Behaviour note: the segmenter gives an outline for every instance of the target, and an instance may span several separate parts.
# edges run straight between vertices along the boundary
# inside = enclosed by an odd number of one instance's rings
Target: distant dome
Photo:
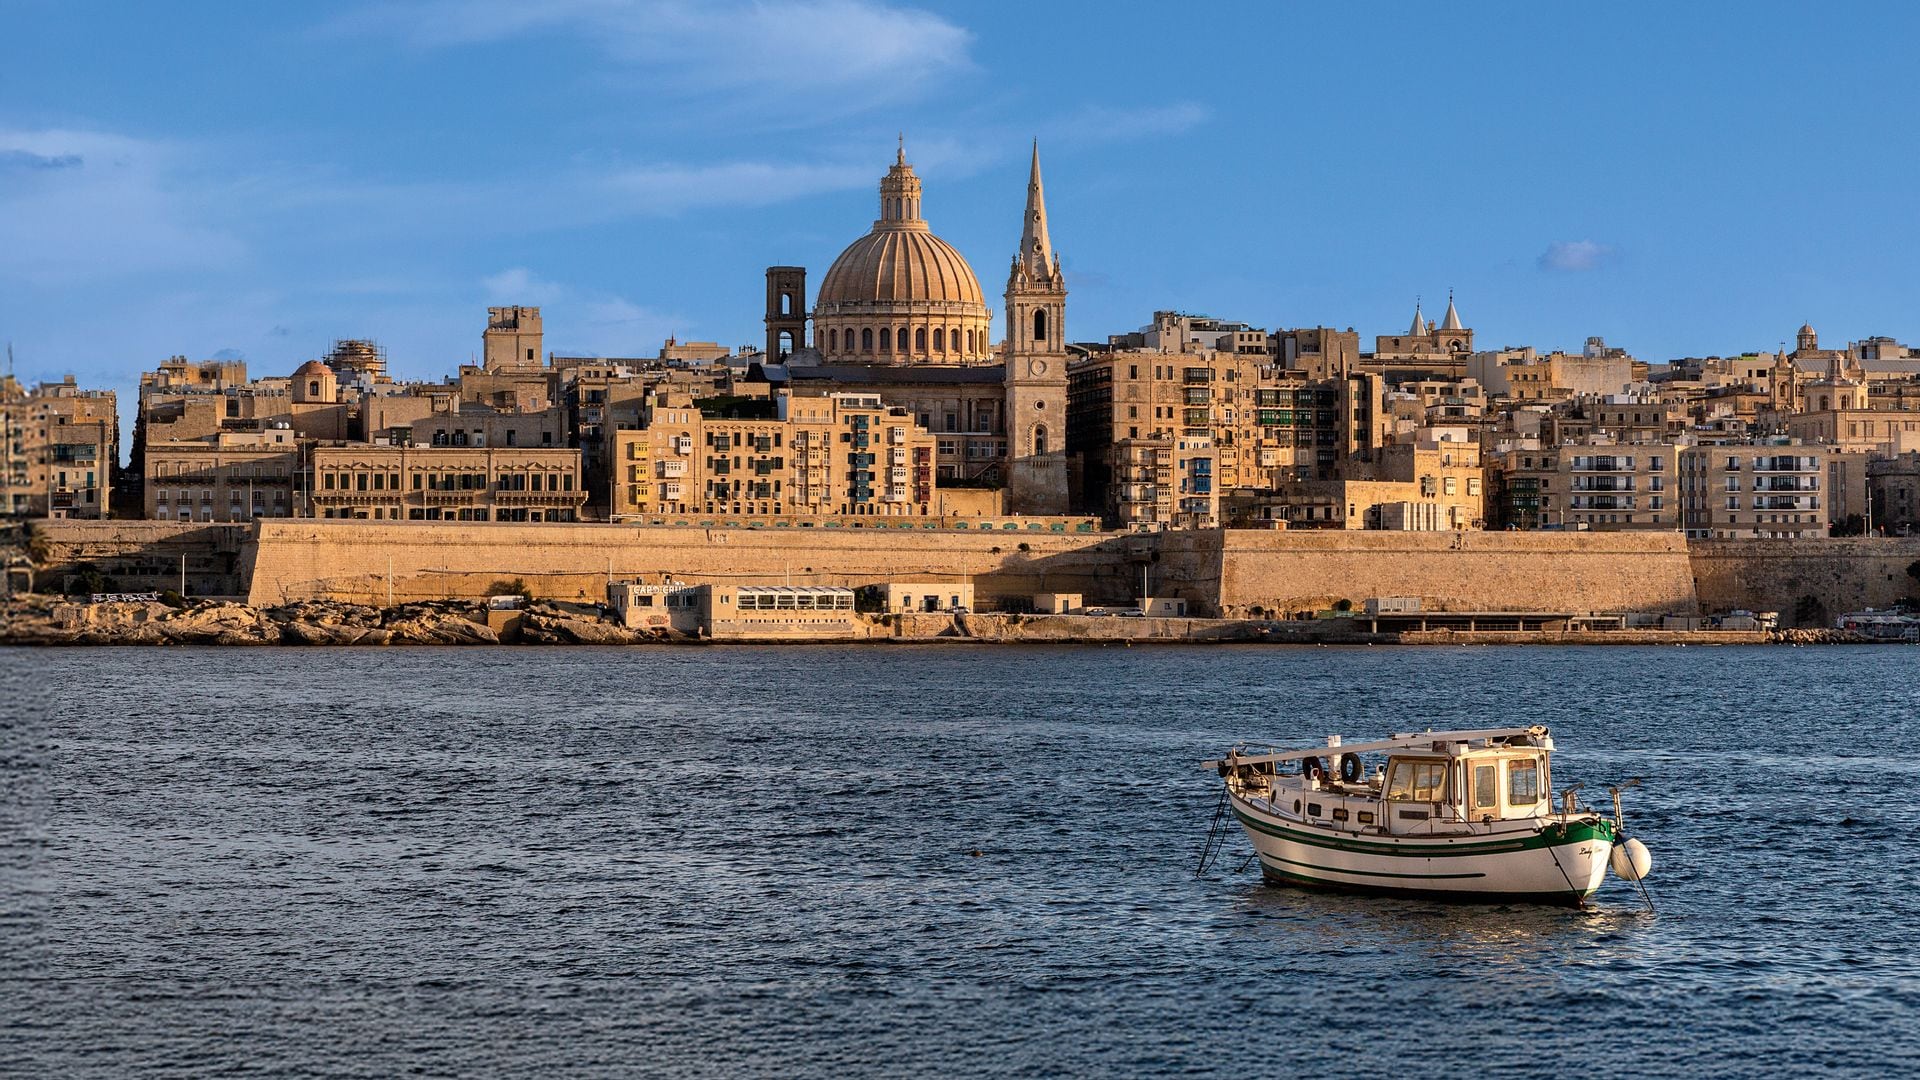
[[[976,276],[966,259],[952,246],[932,233],[920,213],[921,183],[901,152],[880,184],[881,214],[869,233],[850,244],[833,263],[821,281],[814,308],[814,346],[828,361],[959,364],[993,361],[990,340],[991,314]]]
[[[837,305],[925,301],[973,305],[986,310],[982,289],[968,263],[951,245],[928,231],[924,222],[917,222],[918,229],[891,227],[895,223],[877,222],[875,230],[847,247],[829,269],[822,282],[816,304],[822,309]]]
[[[333,373],[331,369],[320,360],[310,360],[300,366],[293,374],[295,378],[301,378],[313,376],[324,375],[331,377]]]

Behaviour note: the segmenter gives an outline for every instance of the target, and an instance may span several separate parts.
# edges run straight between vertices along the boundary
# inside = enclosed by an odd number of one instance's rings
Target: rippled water
[[[509,650],[0,650],[4,697],[0,1069],[10,1074],[632,1075],[1247,1074],[1471,1071],[1520,1076],[1618,1069],[1691,1076],[1920,1070],[1920,847],[1914,841],[1917,746],[1913,649],[1540,649],[1000,648],[958,646]],[[1210,877],[1192,876],[1218,783],[1197,764],[1230,744],[1530,721],[1555,727],[1557,782],[1644,778],[1628,820],[1655,851],[1654,914],[1612,879],[1589,912],[1330,897],[1263,886],[1238,834]]]

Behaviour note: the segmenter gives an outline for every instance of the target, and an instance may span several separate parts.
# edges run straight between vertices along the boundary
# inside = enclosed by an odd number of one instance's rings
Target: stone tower
[[[517,306],[490,307],[487,327],[483,334],[483,365],[489,372],[538,370],[544,367],[543,348],[543,324],[539,306]]]
[[[805,347],[806,301],[806,269],[798,266],[773,266],[766,269],[766,362],[780,362]]]
[[[1005,426],[1009,441],[1009,511],[1020,514],[1054,515],[1067,513],[1068,487],[1064,448],[1067,410],[1066,340],[1064,331],[1065,285],[1059,262],[1050,244],[1037,143],[1033,152],[1022,237],[1005,291]]]

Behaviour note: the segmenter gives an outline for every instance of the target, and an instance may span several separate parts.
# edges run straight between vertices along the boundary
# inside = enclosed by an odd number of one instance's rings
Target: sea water
[[[1800,1072],[1882,1075],[1920,1071],[1920,845],[1914,841],[1920,748],[1913,648],[1464,648],[822,646],[592,649],[87,649],[2,651],[0,1069],[11,1075],[919,1075],[1432,1073],[1729,1076]],[[1630,777],[1626,823],[1654,852],[1651,913],[1636,890],[1611,878],[1588,911],[1330,896],[1263,885],[1237,831],[1208,875],[1194,873],[1220,784],[1200,763],[1237,743],[1283,746],[1417,729],[1538,724],[1554,728],[1556,787],[1580,782],[1589,804]]]

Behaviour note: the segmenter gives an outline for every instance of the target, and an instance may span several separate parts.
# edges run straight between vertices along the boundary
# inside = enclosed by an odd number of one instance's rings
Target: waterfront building
[[[311,447],[313,517],[385,520],[442,520],[516,522],[576,522],[585,499],[578,450],[553,448],[471,447],[330,443]]]
[[[157,441],[146,448],[146,477],[142,490],[144,518],[160,520],[211,522],[242,522],[265,517],[305,516],[310,513],[301,453],[303,444],[289,426],[277,425],[258,431],[217,431],[198,439]]]
[[[113,392],[78,388],[72,375],[57,383],[43,382],[27,390],[10,375],[0,376],[0,514],[12,516],[97,519],[109,517],[120,444],[116,397]]]
[[[1576,441],[1510,450],[1501,455],[1501,522],[1514,527],[1608,531],[1675,531],[1682,528],[1680,461],[1682,446],[1660,442],[1625,442],[1594,433]]]
[[[1681,485],[1687,536],[1701,538],[1809,538],[1829,535],[1831,519],[1831,501],[1824,498],[1830,448],[1782,440],[1749,445],[1694,446],[1685,448],[1680,455]]]
[[[1369,459],[1385,443],[1381,423],[1384,382],[1379,375],[1357,372],[1316,378],[1309,370],[1282,367],[1266,352],[1229,352],[1205,346],[1179,333],[1174,312],[1156,313],[1157,340],[1186,343],[1182,352],[1129,348],[1092,353],[1075,360],[1068,369],[1068,447],[1082,458],[1084,504],[1101,510],[1123,528],[1179,527],[1188,522],[1218,519],[1218,493],[1243,489],[1268,491],[1304,479],[1331,479],[1344,461]]]
[[[611,440],[612,512],[615,520],[654,514],[716,514],[753,517],[816,516],[927,516],[935,513],[934,468],[935,440],[906,409],[884,403],[878,395],[859,393],[799,395],[784,391],[772,399],[697,399],[669,390],[650,399],[638,426],[615,431]]]

